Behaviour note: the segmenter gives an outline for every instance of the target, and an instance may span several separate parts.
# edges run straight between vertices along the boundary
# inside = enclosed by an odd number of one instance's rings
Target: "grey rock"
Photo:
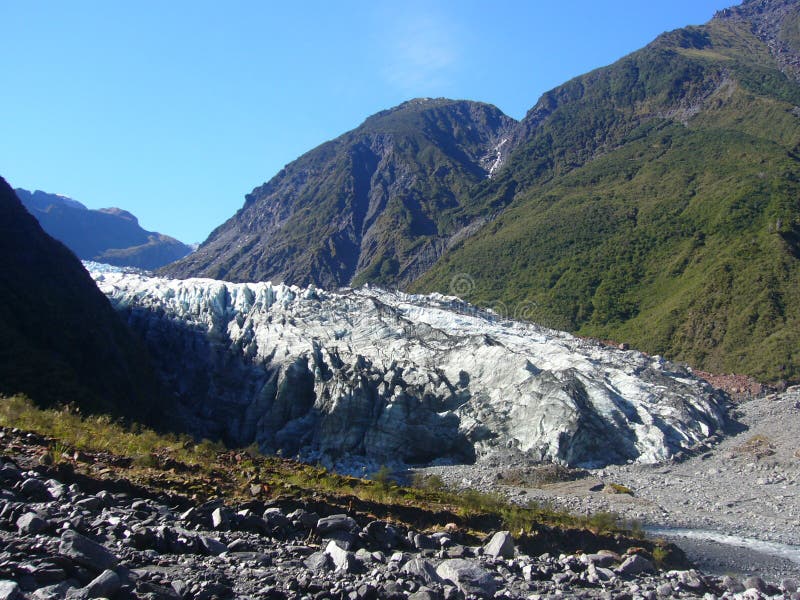
[[[209,536],[201,535],[197,538],[202,549],[208,554],[213,556],[217,556],[228,550],[228,547],[223,543],[217,539]]]
[[[115,595],[119,590],[121,586],[121,580],[117,573],[112,570],[108,569],[103,572],[86,586],[85,590],[90,598],[109,598]]]
[[[318,534],[323,536],[329,533],[338,531],[357,532],[359,528],[355,520],[345,514],[337,514],[319,519],[316,525],[316,530]]]
[[[485,554],[495,557],[509,558],[513,558],[515,553],[515,546],[514,541],[509,531],[499,531],[494,534],[490,540],[484,547]]]
[[[95,496],[89,496],[89,497],[79,500],[74,504],[78,507],[90,511],[97,511],[102,507],[103,503],[101,499]]]
[[[683,571],[678,574],[678,580],[682,588],[697,594],[700,594],[706,591],[707,585],[701,576],[695,571]]]
[[[333,566],[330,556],[323,551],[313,553],[304,560],[305,566],[310,570],[315,573],[332,570]]]
[[[582,555],[582,560],[587,562],[587,565],[590,562],[600,567],[609,567],[613,565],[618,559],[612,554],[606,553],[593,553],[593,554]]]
[[[68,530],[62,534],[59,549],[59,554],[70,558],[80,565],[92,570],[99,571],[115,568],[119,560],[111,552],[101,545],[72,530]]]
[[[666,582],[657,586],[656,592],[659,597],[667,598],[671,598],[674,593],[674,588],[670,582]]]
[[[652,562],[641,555],[634,554],[630,556],[618,567],[617,572],[622,575],[629,576],[636,575],[645,572],[654,572],[655,568]]]
[[[752,576],[747,578],[742,582],[746,590],[747,589],[754,589],[760,592],[765,592],[767,588],[767,583],[760,577],[756,576]]]
[[[287,530],[291,529],[292,524],[290,519],[282,513],[280,508],[267,508],[263,515],[264,520],[270,528],[278,528],[283,530]]]
[[[450,581],[457,586],[460,591],[467,595],[471,594],[483,598],[492,597],[496,591],[496,585],[489,572],[474,561],[463,559],[450,559],[442,562],[437,568],[436,572],[441,579]]]
[[[522,567],[522,573],[524,580],[529,582],[534,579],[534,575],[537,571],[536,567],[531,564],[527,564]]]
[[[6,463],[0,469],[0,479],[6,481],[15,482],[21,480],[21,474],[17,468],[10,464]]]
[[[385,550],[391,550],[400,546],[401,542],[401,537],[398,531],[390,525],[382,521],[371,521],[364,529],[364,534],[373,542]]]
[[[297,523],[307,530],[315,527],[319,519],[319,515],[314,512],[310,512],[303,509],[298,509],[288,514],[287,517],[292,523]]]
[[[250,552],[254,550],[253,546],[247,541],[240,538],[235,540],[228,544],[227,549],[230,552]]]
[[[212,527],[215,529],[228,529],[230,522],[230,515],[228,511],[223,507],[218,507],[212,512],[211,517]]]
[[[63,582],[58,584],[49,586],[42,587],[38,589],[30,595],[32,600],[62,600],[67,597],[67,595],[75,586],[69,582]]]
[[[21,591],[18,584],[14,581],[6,580],[0,580],[0,600],[18,600],[21,596]]]
[[[741,593],[746,590],[745,586],[737,579],[731,576],[727,575],[722,578],[722,586],[728,591],[732,593]]]
[[[783,579],[780,584],[781,589],[786,592],[791,594],[798,591],[798,587],[796,582],[792,579]]]
[[[588,567],[587,572],[589,579],[594,582],[603,582],[615,580],[616,576],[613,570],[603,567],[597,567],[594,563],[590,563]]]
[[[332,560],[335,570],[347,573],[353,572],[355,570],[356,564],[354,553],[340,548],[338,544],[335,541],[331,540],[326,547],[324,551]]]
[[[28,512],[19,517],[15,523],[20,534],[25,535],[34,535],[45,529],[48,524],[46,520],[42,518],[37,514],[32,512]]]
[[[426,584],[441,583],[441,579],[437,573],[435,566],[428,560],[421,558],[414,558],[405,563],[401,568],[401,572],[421,580]]]
[[[25,479],[20,486],[20,492],[26,497],[33,500],[39,500],[46,501],[52,499],[51,493],[45,483],[38,479],[34,478]]]
[[[413,593],[408,596],[408,600],[441,600],[442,596],[438,594],[432,590],[428,589],[421,589]]]
[[[431,549],[436,549],[439,547],[438,543],[428,536],[423,534],[415,534],[413,537],[413,543],[414,547],[418,550]]]

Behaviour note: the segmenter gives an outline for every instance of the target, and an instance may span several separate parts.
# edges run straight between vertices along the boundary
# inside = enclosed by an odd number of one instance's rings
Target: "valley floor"
[[[477,465],[428,468],[424,472],[437,474],[449,485],[499,491],[523,504],[529,501],[547,503],[577,513],[615,512],[625,521],[637,521],[654,534],[677,542],[697,564],[710,573],[760,574],[772,580],[800,576],[800,386],[779,394],[774,394],[740,403],[733,410],[733,433],[714,446],[702,448],[685,460],[656,465],[623,465],[592,471],[585,478],[543,485],[529,485],[512,476],[515,467],[505,467],[502,458],[489,459]],[[613,489],[610,483],[625,487],[633,493],[609,493]]]

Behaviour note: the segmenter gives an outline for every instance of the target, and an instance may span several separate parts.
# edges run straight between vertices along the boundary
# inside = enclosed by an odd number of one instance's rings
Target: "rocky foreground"
[[[525,554],[508,532],[498,531],[475,545],[467,533],[454,526],[423,533],[395,523],[344,514],[325,514],[324,505],[318,511],[252,502],[231,507],[222,501],[192,502],[184,497],[147,494],[137,487],[124,487],[50,466],[34,465],[18,433],[5,430],[2,437],[14,436],[13,453],[0,459],[0,599],[110,598],[195,599],[229,598],[364,599],[391,598],[437,599],[494,598],[730,598],[799,597],[791,580],[773,586],[756,577],[744,581],[706,576],[695,570],[659,571],[646,548],[630,548],[621,555],[609,549],[594,552]]]
[[[486,465],[467,465],[426,469],[452,486],[501,491],[519,503],[533,501],[550,504],[579,515],[611,510],[630,522],[636,520],[682,546],[690,557],[707,571],[720,573],[759,574],[772,579],[800,576],[800,385],[778,393],[771,393],[739,402],[731,412],[735,420],[729,435],[712,444],[702,444],[674,460],[656,465],[620,465],[565,475],[563,481],[537,479],[537,469],[523,465],[503,463],[499,456],[493,469]]]

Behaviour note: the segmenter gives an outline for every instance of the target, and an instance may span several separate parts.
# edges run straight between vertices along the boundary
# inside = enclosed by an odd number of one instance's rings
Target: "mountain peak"
[[[484,181],[499,163],[497,148],[516,122],[489,104],[461,100],[417,98],[371,116],[357,128],[306,153],[246,197],[245,205],[234,217],[213,232],[197,252],[164,271],[176,276],[203,276],[238,281],[267,280],[335,287],[372,280],[390,285],[413,280],[439,257],[453,236],[475,217],[463,214],[471,199],[468,186]]]

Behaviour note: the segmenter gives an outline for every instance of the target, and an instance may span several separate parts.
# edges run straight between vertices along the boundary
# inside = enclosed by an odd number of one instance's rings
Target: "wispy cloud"
[[[386,36],[382,45],[386,48],[383,74],[388,83],[405,92],[416,94],[432,91],[445,86],[449,83],[453,69],[459,59],[459,48],[454,26],[439,14],[415,14],[397,20],[384,32]]]

